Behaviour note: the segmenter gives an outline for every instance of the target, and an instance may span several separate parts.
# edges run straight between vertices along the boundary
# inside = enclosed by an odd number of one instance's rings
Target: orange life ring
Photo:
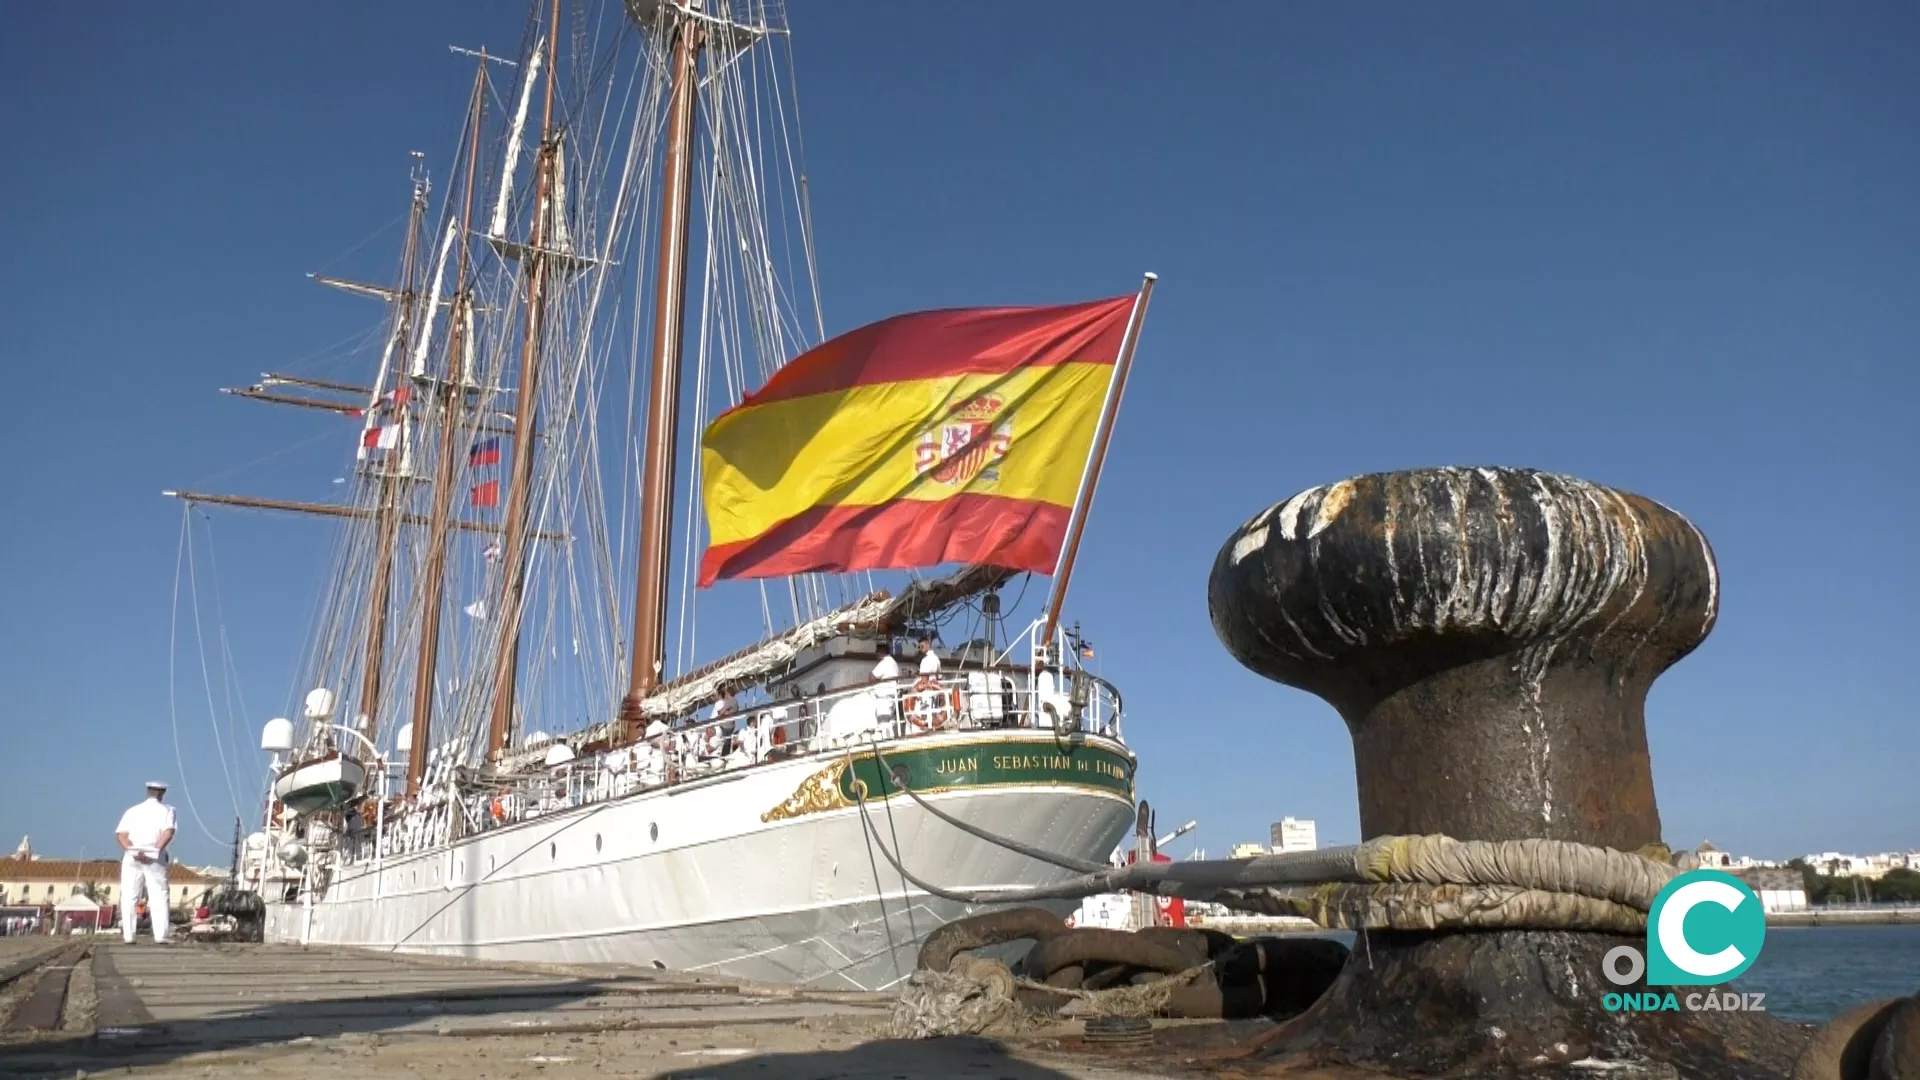
[[[915,682],[913,691],[924,708],[907,711],[908,719],[921,730],[935,729],[946,726],[951,719],[958,716],[960,708],[960,697],[957,689],[949,687],[943,695],[938,679],[925,675]],[[923,712],[928,716],[924,722],[919,716]]]

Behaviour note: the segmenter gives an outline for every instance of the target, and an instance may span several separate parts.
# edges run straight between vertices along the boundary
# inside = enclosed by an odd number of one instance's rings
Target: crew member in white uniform
[[[146,799],[124,812],[117,828],[117,838],[124,851],[121,875],[121,915],[123,939],[128,944],[134,943],[138,914],[137,903],[144,892],[152,922],[152,933],[156,943],[165,944],[169,938],[168,867],[170,859],[166,849],[175,835],[177,824],[174,809],[162,802],[167,787],[164,782],[151,781],[146,784]]]
[[[876,720],[894,725],[897,735],[899,726],[905,722],[899,699],[900,688],[897,683],[900,673],[899,666],[889,643],[883,643],[881,647],[881,657],[872,672],[872,677],[876,683],[872,690],[876,708]]]
[[[940,657],[933,650],[931,639],[926,637],[921,637],[918,641],[918,645],[921,652],[918,668],[919,674],[925,678],[937,678],[942,668]]]

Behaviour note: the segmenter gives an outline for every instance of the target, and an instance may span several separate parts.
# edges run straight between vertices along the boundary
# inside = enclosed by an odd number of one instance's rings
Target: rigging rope
[[[184,763],[184,757],[181,747],[176,688],[178,620],[181,577],[180,566],[189,553],[188,538],[193,507],[189,504],[183,507],[182,535],[176,560],[176,572],[172,598],[172,611],[170,620],[168,694],[170,724],[177,768],[180,772],[180,786],[188,804],[191,815],[202,831],[216,844],[223,842],[206,824],[199,814],[193,798]]]
[[[239,818],[240,812],[234,775],[234,762],[228,753],[220,728],[218,706],[215,699],[206,657],[206,645],[200,610],[195,552],[189,527],[186,538],[189,589],[200,669],[208,703],[209,723],[213,733],[216,751],[235,815]],[[211,559],[211,519],[207,519],[209,553]],[[222,620],[218,627],[223,644],[225,640],[225,626]],[[231,710],[228,715],[230,734]],[[183,788],[187,780],[183,775]]]

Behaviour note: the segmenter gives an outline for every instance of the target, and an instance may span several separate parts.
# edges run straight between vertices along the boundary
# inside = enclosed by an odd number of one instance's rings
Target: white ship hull
[[[906,884],[872,840],[859,809],[828,783],[853,761],[844,753],[773,762],[543,816],[412,854],[341,866],[323,888],[297,902],[268,904],[268,940],[509,960],[635,965],[826,988],[884,989],[913,971],[919,943],[933,928],[976,909],[935,898]],[[933,735],[882,748],[889,763],[912,766],[912,787],[945,813],[992,833],[1077,859],[1103,862],[1133,819],[1131,757],[1120,743],[1094,738],[1074,747],[1041,731]],[[940,885],[972,888],[1033,885],[1072,876],[1072,872],[1013,853],[942,822],[902,793],[866,802],[877,839],[917,876]]]

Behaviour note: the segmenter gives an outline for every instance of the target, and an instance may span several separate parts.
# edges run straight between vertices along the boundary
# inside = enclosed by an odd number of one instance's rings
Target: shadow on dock
[[[660,1074],[657,1080],[815,1080],[897,1080],[902,1077],[954,1077],[975,1076],[997,1080],[1072,1080],[1069,1074],[1017,1058],[995,1040],[977,1037],[951,1037],[931,1040],[876,1040],[846,1050],[759,1054],[721,1063],[706,1063]],[[1103,1076],[1118,1077],[1126,1073],[1101,1069]]]

